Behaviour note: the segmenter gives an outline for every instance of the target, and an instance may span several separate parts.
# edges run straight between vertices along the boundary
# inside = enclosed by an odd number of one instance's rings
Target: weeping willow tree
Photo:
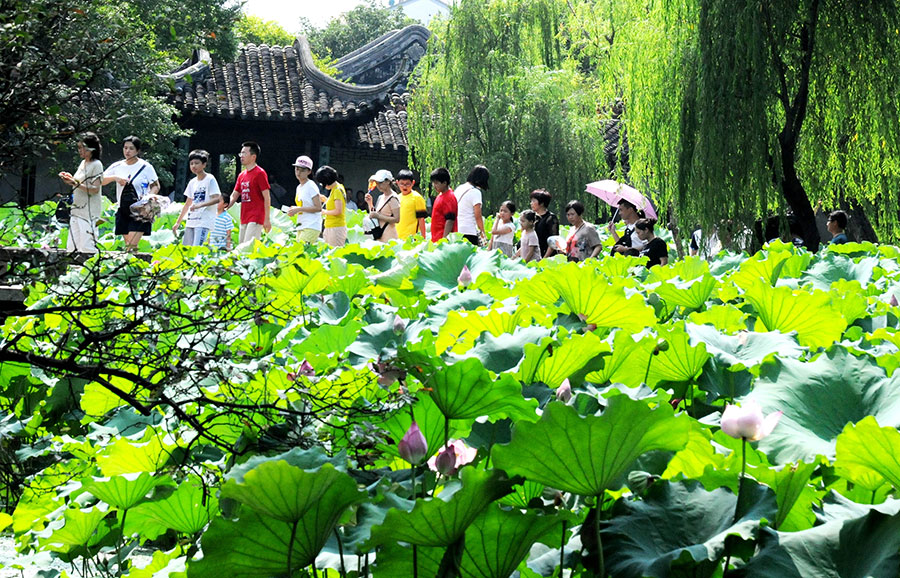
[[[900,138],[898,80],[900,70],[900,2],[889,0],[874,2],[847,0],[668,0],[647,2],[640,0],[630,8],[643,11],[623,15],[611,56],[625,92],[633,177],[648,184],[673,206],[681,219],[713,224],[727,218],[749,223],[758,218],[789,210],[797,219],[807,246],[816,250],[820,241],[814,219],[816,202],[831,207],[842,204],[863,209],[882,240],[898,240],[898,192],[900,188]]]
[[[434,32],[427,54],[418,64],[409,110],[409,135],[412,165],[424,176],[438,166],[446,166],[460,182],[474,164],[485,164],[492,171],[491,190],[487,192],[486,214],[509,197],[522,206],[533,188],[547,188],[561,204],[571,199],[585,199],[584,184],[602,177],[609,171],[604,153],[603,124],[615,112],[598,104],[597,76],[584,71],[570,55],[573,42],[567,37],[570,8],[565,0],[500,0],[489,2],[464,0],[455,7],[449,19],[432,26]]]

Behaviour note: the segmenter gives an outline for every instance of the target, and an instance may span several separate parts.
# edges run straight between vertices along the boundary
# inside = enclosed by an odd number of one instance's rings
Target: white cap
[[[313,166],[313,162],[310,157],[304,155],[298,156],[293,166],[296,167],[301,167],[306,168],[312,170]]]
[[[371,181],[379,182],[389,181],[393,181],[393,176],[391,172],[385,169],[380,169],[368,179]]]

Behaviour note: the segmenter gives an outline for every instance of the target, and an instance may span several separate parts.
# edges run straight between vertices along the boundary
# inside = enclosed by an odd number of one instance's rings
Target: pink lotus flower
[[[401,457],[412,465],[417,465],[422,462],[428,453],[427,441],[421,431],[417,424],[414,420],[410,427],[401,440],[398,445],[398,450]]]
[[[439,453],[428,460],[428,465],[430,469],[446,476],[454,476],[462,466],[472,462],[475,458],[477,454],[477,449],[469,447],[460,440],[450,440],[447,446],[441,449]]]
[[[892,294],[889,303],[892,306],[896,306],[900,305],[896,296],[897,295]]]
[[[403,333],[406,327],[406,322],[402,317],[396,316],[393,322],[393,331],[398,334]]]
[[[557,400],[567,404],[571,400],[572,396],[572,392],[569,380],[567,377],[562,383],[556,390],[556,396]]]
[[[465,287],[472,283],[473,278],[471,273],[466,265],[464,265],[458,278],[459,285]]]
[[[315,375],[315,371],[312,365],[308,361],[304,359],[300,366],[298,370],[299,375],[311,376]]]
[[[776,426],[783,412],[779,411],[764,417],[761,408],[758,403],[752,400],[747,400],[740,406],[728,404],[722,415],[720,424],[722,431],[733,438],[754,441],[760,440],[770,434]]]

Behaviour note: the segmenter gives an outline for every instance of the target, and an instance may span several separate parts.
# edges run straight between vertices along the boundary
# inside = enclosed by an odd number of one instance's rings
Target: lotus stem
[[[346,578],[346,572],[344,560],[344,556],[342,543],[342,539],[340,533],[336,526],[334,529],[334,533],[337,541],[339,553],[341,573],[342,578]]]
[[[600,518],[602,501],[598,501],[598,503],[595,507],[594,526],[594,530],[597,542],[598,566],[598,576],[601,578],[606,578],[605,565],[600,527]]]
[[[566,538],[567,522],[563,519],[562,526],[561,542],[560,555],[560,562],[559,566],[560,570],[560,576],[562,577],[564,569],[564,550],[566,542]]]
[[[413,544],[412,552],[413,556],[413,578],[418,578],[417,551],[417,545]]]
[[[292,578],[293,574],[292,567],[292,560],[293,548],[297,527],[300,520],[296,520],[291,527],[291,531],[290,540],[288,545],[287,564],[287,574],[288,578]],[[313,568],[315,572],[315,563],[313,560]]]

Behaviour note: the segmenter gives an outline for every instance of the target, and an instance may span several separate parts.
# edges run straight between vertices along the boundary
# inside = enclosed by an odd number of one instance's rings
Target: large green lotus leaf
[[[544,535],[552,528],[561,524],[561,518],[554,516],[542,516],[532,513],[521,513],[514,511],[504,511],[494,504],[465,531],[465,544],[460,567],[460,576],[464,578],[508,578],[527,555],[533,543]]]
[[[416,546],[416,566],[414,570],[413,547],[390,543],[379,548],[373,574],[375,578],[410,578],[414,576],[424,577],[436,577],[440,575],[440,565],[446,549],[441,547],[428,547]]]
[[[827,252],[815,261],[800,278],[802,284],[810,284],[817,289],[828,291],[835,282],[842,280],[855,280],[864,286],[869,284],[873,277],[873,273],[880,259],[874,257],[867,257],[856,260],[831,252]]]
[[[56,552],[66,553],[96,543],[97,538],[96,532],[108,512],[103,508],[96,507],[89,509],[82,510],[74,509],[67,509],[64,513],[61,528],[55,523],[51,523],[41,535],[39,542],[44,549]]]
[[[397,445],[410,427],[414,418],[426,440],[429,451],[427,458],[434,454],[444,444],[445,426],[445,417],[429,395],[421,395],[412,408],[412,417],[408,411],[402,410],[397,412],[381,424],[390,435],[394,443],[389,446],[382,446],[383,450],[392,455],[399,456]],[[464,422],[458,420],[450,424],[449,435],[452,439],[468,436],[468,428],[460,427]]]
[[[500,504],[523,509],[527,509],[531,501],[542,496],[544,488],[542,484],[526,480],[523,484],[514,485],[511,493],[499,500]]]
[[[653,268],[649,270],[645,283],[651,283],[662,282],[668,280],[690,280],[702,278],[706,274],[710,272],[709,262],[697,256],[686,256],[683,260],[676,261],[665,267]]]
[[[549,281],[572,313],[581,317],[586,323],[593,324],[600,328],[620,328],[626,331],[636,332],[656,324],[656,317],[652,308],[646,303],[641,295],[626,296],[621,280],[611,282],[591,267],[582,267],[577,263],[567,263],[552,272],[546,271],[541,275],[551,274]]]
[[[638,336],[626,331],[617,331],[613,337],[612,346],[612,355],[605,357],[603,369],[589,373],[586,377],[587,381],[598,384],[613,383],[621,383],[631,387],[637,387],[644,383],[647,369],[653,350],[657,344],[657,340],[649,336]]]
[[[96,419],[105,415],[115,409],[128,404],[118,395],[106,387],[96,382],[85,384],[84,392],[80,397],[79,403],[86,415]],[[123,390],[128,391],[131,387]]]
[[[645,264],[644,257],[617,254],[614,256],[604,256],[590,264],[600,273],[605,276],[610,280],[621,280],[629,277],[631,269],[637,266]]]
[[[707,352],[716,358],[720,365],[734,369],[750,368],[759,365],[769,356],[776,354],[784,358],[798,358],[805,352],[799,345],[793,335],[776,332],[763,333],[743,331],[736,335],[727,335],[708,325],[696,325],[686,322],[685,327],[694,345],[705,344]]]
[[[449,349],[458,354],[463,354],[471,348],[477,338],[486,332],[497,338],[504,334],[511,334],[520,327],[527,327],[536,324],[550,327],[552,322],[542,312],[533,308],[520,307],[511,311],[495,309],[484,309],[476,311],[450,311],[443,322],[439,325],[438,336],[435,345],[437,351],[443,352]]]
[[[231,336],[231,347],[234,351],[253,358],[261,358],[272,353],[279,333],[282,331],[283,327],[279,325],[271,323],[262,323],[261,325],[253,324],[245,326],[242,330],[238,330],[238,335]]]
[[[570,406],[555,402],[549,403],[538,423],[517,422],[510,444],[495,446],[492,451],[494,463],[508,472],[551,487],[586,496],[597,496],[608,488],[610,483],[625,472],[631,463],[644,453],[654,450],[678,451],[686,446],[690,429],[690,419],[687,415],[675,416],[672,407],[665,403],[652,410],[646,402],[632,400],[623,394],[611,398],[603,415],[582,417]]]
[[[218,499],[211,492],[204,492],[199,479],[189,478],[179,484],[176,490],[164,496],[140,504],[127,514],[125,531],[129,536],[139,532],[148,539],[154,539],[169,529],[191,536],[204,528],[218,508]]]
[[[698,483],[660,481],[651,486],[643,500],[619,500],[613,508],[613,518],[602,531],[604,550],[608,573],[618,578],[667,578],[675,568],[683,569],[698,568],[698,573],[692,574],[688,571],[686,575],[709,576],[724,555],[726,536],[735,535],[744,540],[754,540],[763,521],[774,518],[777,508],[775,498],[771,491],[750,481],[743,483],[742,504],[735,521],[736,495],[729,490],[723,489],[707,491]]]
[[[278,309],[300,315],[305,307],[303,297],[320,293],[331,285],[331,275],[319,260],[303,258],[281,268],[276,276],[267,278],[265,283],[273,300],[273,306]]]
[[[854,424],[847,424],[844,430],[837,438],[835,467],[840,474],[852,481],[874,491],[886,480],[896,489],[900,489],[900,432],[894,427],[880,427],[874,417],[868,416]]]
[[[447,357],[452,361],[460,361],[473,357],[481,361],[485,368],[496,373],[501,373],[515,369],[523,359],[524,351],[523,346],[530,343],[535,345],[551,334],[551,329],[540,325],[533,326],[516,328],[511,334],[503,334],[496,337],[488,333],[484,333],[477,339],[470,350],[459,355],[450,353]]]
[[[168,460],[170,455],[177,448],[174,443],[170,444],[149,427],[141,442],[132,441],[126,438],[120,438],[105,448],[97,457],[97,462],[104,476],[110,477],[122,474],[128,474],[144,472],[157,472]]]
[[[790,253],[783,251],[767,251],[763,250],[748,258],[741,263],[738,271],[732,274],[729,279],[733,284],[745,290],[752,286],[761,279],[769,286],[774,286],[781,274],[787,260],[791,257]]]
[[[12,525],[13,521],[12,516],[4,512],[5,513],[0,513],[0,534],[8,527]]]
[[[324,464],[313,473],[292,465],[284,460],[262,462],[252,470],[245,473],[240,484],[233,479],[229,480],[222,487],[220,493],[221,497],[234,499],[265,516],[288,523],[296,522],[305,516],[307,512],[321,502],[348,500],[357,494],[356,482],[346,474],[337,470],[330,464]]]
[[[363,289],[370,284],[369,276],[364,267],[354,263],[350,263],[343,259],[335,258],[329,259],[331,282],[327,290],[332,293],[337,294],[343,294],[347,297],[351,298],[362,293]]]
[[[521,384],[511,375],[506,373],[494,378],[477,358],[469,358],[432,373],[428,379],[423,380],[424,385],[431,388],[430,395],[447,419],[469,419],[485,416],[532,420],[536,419],[535,411],[537,404],[535,400],[527,400],[522,397]]]
[[[136,474],[126,474],[105,478],[95,478],[84,486],[85,490],[106,503],[120,509],[129,509],[144,499],[149,492],[158,485],[172,482],[167,476],[160,477],[154,476],[146,472]]]
[[[710,325],[723,332],[730,333],[747,330],[747,326],[746,322],[747,314],[736,307],[732,305],[712,305],[703,311],[693,312],[688,315],[687,320],[698,325]]]
[[[782,531],[796,531],[808,529],[815,523],[815,516],[812,510],[813,505],[819,501],[824,493],[817,490],[808,482],[819,464],[800,462],[796,464],[789,464],[778,469],[770,467],[754,467],[749,470],[752,476],[775,491],[778,505],[778,513],[774,523],[775,528]]]
[[[244,509],[239,519],[215,518],[204,534],[202,540],[203,559],[189,564],[187,578],[220,578],[226,568],[228,576],[232,578],[286,576],[310,565],[331,535],[337,522],[346,509],[359,499],[355,487],[353,492],[327,494],[321,501],[315,504],[297,523],[296,532],[291,542],[292,525],[263,515],[250,509]]]
[[[832,299],[830,295],[819,291],[808,293],[804,291],[793,291],[787,287],[770,287],[762,281],[758,281],[745,290],[744,298],[752,304],[758,315],[758,322],[762,322],[764,329],[770,331],[777,330],[783,333],[797,331],[800,344],[813,348],[826,347],[838,340],[847,326],[846,321],[832,305]]]
[[[888,378],[883,370],[868,356],[855,357],[843,348],[837,347],[809,362],[778,358],[760,366],[760,376],[748,398],[756,400],[762,407],[765,414],[777,411],[784,412],[773,433],[759,442],[759,448],[767,453],[772,462],[780,464],[799,461],[807,461],[820,454],[834,460],[836,440],[848,423],[855,423],[870,415],[885,427],[900,427],[900,374]]]
[[[696,379],[701,373],[706,362],[710,357],[705,344],[701,340],[692,344],[690,337],[686,332],[683,324],[679,323],[670,327],[659,327],[657,331],[659,338],[665,341],[668,347],[657,355],[650,358],[649,367],[648,385],[653,385],[662,381],[675,382],[688,382]]]
[[[291,350],[297,358],[310,360],[315,357],[337,354],[343,354],[351,344],[355,342],[363,324],[357,321],[351,321],[344,325],[324,325],[315,329],[299,342],[291,346]]]
[[[509,492],[512,484],[501,471],[493,470],[485,471],[469,466],[460,469],[461,485],[448,486],[434,498],[417,500],[411,512],[393,509],[385,517],[383,525],[372,528],[373,545],[392,543],[398,541],[421,546],[447,547],[459,540],[474,521],[493,501]]]
[[[874,509],[856,518],[831,521],[800,532],[779,532],[766,528],[760,534],[760,550],[745,567],[745,575],[749,578],[896,578],[900,569],[900,513],[885,514]]]
[[[524,344],[525,355],[518,372],[519,380],[526,384],[542,382],[552,388],[558,388],[564,380],[580,370],[597,357],[608,354],[611,350],[609,345],[591,332],[584,334],[568,334],[562,329],[558,346],[552,339],[546,338],[539,344]]]
[[[832,286],[829,292],[832,296],[832,303],[836,310],[840,312],[849,325],[857,320],[866,316],[868,312],[868,302],[863,289],[858,281],[837,280]]]
[[[703,307],[711,294],[717,283],[716,279],[711,274],[707,273],[700,277],[687,280],[682,280],[677,278],[664,281],[651,290],[666,302],[667,310],[673,310],[677,305],[689,309],[699,309]]]
[[[502,257],[496,253],[478,251],[471,244],[461,243],[441,244],[430,252],[423,252],[418,255],[418,274],[412,280],[413,286],[422,291],[429,297],[433,298],[456,289],[459,284],[458,279],[463,267],[467,266],[474,281],[483,273],[507,280],[515,280],[529,277],[533,274],[533,270],[511,260]]]
[[[549,309],[554,308],[556,303],[561,299],[555,287],[551,282],[551,274],[546,272],[542,272],[529,279],[525,279],[514,286],[513,293],[524,303],[535,303]]]

